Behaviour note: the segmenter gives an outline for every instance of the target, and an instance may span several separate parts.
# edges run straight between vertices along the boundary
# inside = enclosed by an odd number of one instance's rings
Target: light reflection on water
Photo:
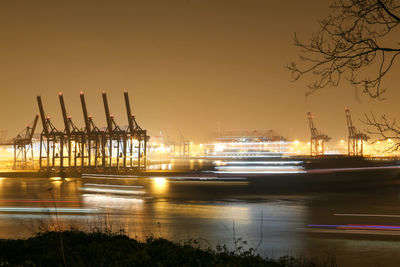
[[[331,236],[312,234],[302,230],[310,223],[321,224],[375,223],[399,225],[400,219],[387,219],[378,222],[376,218],[353,218],[333,216],[334,213],[363,213],[370,212],[392,214],[400,214],[398,207],[400,203],[398,187],[383,191],[347,194],[326,194],[278,195],[260,194],[259,188],[256,195],[250,186],[242,181],[235,182],[207,181],[172,181],[164,177],[124,179],[76,179],[0,178],[0,207],[27,207],[60,209],[99,209],[98,214],[64,214],[60,211],[57,215],[64,228],[72,226],[82,229],[100,228],[106,226],[118,230],[122,227],[130,236],[142,239],[150,235],[159,236],[179,241],[191,238],[203,240],[203,246],[225,244],[230,248],[234,248],[233,237],[242,238],[248,242],[248,247],[256,247],[262,237],[263,241],[259,249],[262,255],[276,256],[303,253],[307,255],[319,256],[336,255],[338,260],[353,265],[363,262],[367,264],[376,263],[388,265],[400,258],[397,252],[400,247],[400,243],[395,240],[383,240],[379,238],[355,238],[351,236]],[[32,213],[16,209],[12,212],[0,212],[0,237],[27,237],[40,230],[54,228],[54,212]],[[79,189],[84,188],[88,186],[104,185],[100,188],[113,188],[135,190],[143,190],[143,194],[136,195],[105,193],[90,193]]]
[[[152,183],[151,181],[152,191],[156,194],[164,194],[168,193],[168,187],[169,185],[167,179],[163,177],[153,177],[155,178],[151,178]]]
[[[90,207],[96,207],[109,210],[133,210],[142,208],[143,203],[143,199],[129,197],[113,196],[97,194],[83,194],[82,196],[84,204]]]

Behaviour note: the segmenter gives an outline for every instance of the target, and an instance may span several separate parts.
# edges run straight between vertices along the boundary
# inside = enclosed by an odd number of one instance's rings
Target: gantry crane
[[[32,140],[36,128],[37,122],[39,118],[39,115],[36,115],[34,120],[32,126],[27,125],[25,129],[18,134],[13,140],[14,152],[14,162],[13,169],[21,169],[32,168],[34,167],[33,144]],[[27,155],[30,151],[31,155],[30,159],[28,161]]]
[[[314,125],[312,113],[308,111],[307,116],[308,120],[310,129],[311,136],[310,143],[310,152],[311,156],[320,156],[324,154],[325,150],[325,142],[328,142],[331,138],[328,136],[319,132]]]
[[[187,139],[185,139],[180,129],[178,127],[178,129],[180,136],[180,156],[187,157],[190,155],[190,141]]]
[[[353,125],[351,117],[350,110],[346,108],[345,111],[348,129],[349,134],[348,137],[348,156],[363,156],[363,143],[369,139],[370,137],[367,135],[361,132],[357,131],[357,130]]]
[[[126,135],[126,131],[122,130],[120,126],[116,123],[113,115],[111,115],[108,103],[107,96],[105,91],[103,90],[102,95],[107,125],[105,133],[106,134],[105,143],[106,152],[103,156],[103,160],[106,161],[104,166],[110,168],[116,166],[118,170],[120,166],[120,159],[122,159],[124,167],[126,163],[126,145],[127,147],[126,139],[127,141]],[[117,161],[115,166],[114,158]],[[116,151],[113,149],[116,148]]]
[[[134,152],[137,147],[137,155],[136,157],[137,161],[137,165],[139,169],[146,169],[147,163],[147,143],[151,137],[147,135],[147,130],[142,129],[137,122],[134,114],[132,113],[129,98],[128,92],[124,90],[124,96],[126,108],[128,123],[128,130],[130,134],[130,163],[132,167],[133,165]]]
[[[59,160],[59,164],[60,168],[63,168],[64,152],[64,132],[58,131],[56,127],[52,123],[49,116],[46,116],[44,110],[41,98],[41,96],[37,96],[38,106],[42,123],[43,129],[40,135],[39,166],[41,170],[47,169],[47,172],[57,165],[56,160]]]
[[[102,156],[105,155],[105,132],[95,125],[92,115],[91,117],[88,112],[85,97],[83,92],[81,90],[80,94],[80,98],[83,115],[85,126],[84,131],[86,139],[86,143],[87,149],[86,149],[88,161],[88,168],[92,167],[94,168],[101,167],[105,168],[105,157]]]
[[[175,156],[176,151],[175,150],[175,146],[176,148],[175,142],[171,140],[169,135],[168,134],[167,130],[164,130],[165,133],[164,138],[164,142],[168,148],[169,147],[172,148],[172,151],[170,151],[170,155]]]
[[[8,133],[8,131],[6,130],[1,130],[0,133],[0,145],[4,143],[6,144],[7,143],[6,141],[6,137]]]

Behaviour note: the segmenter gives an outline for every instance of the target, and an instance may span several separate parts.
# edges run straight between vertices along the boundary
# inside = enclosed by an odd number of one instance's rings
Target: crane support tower
[[[14,160],[13,169],[29,169],[34,168],[34,158],[33,143],[32,141],[39,117],[39,115],[36,115],[32,125],[33,126],[27,125],[25,129],[18,134],[13,140],[14,156]],[[28,158],[28,154],[31,156]]]
[[[353,125],[351,117],[350,110],[346,107],[345,111],[348,129],[349,134],[348,137],[348,156],[363,156],[363,145],[370,137],[367,135],[357,130]]]
[[[325,149],[325,143],[332,139],[328,136],[319,132],[315,126],[314,127],[313,117],[310,111],[307,114],[311,136],[310,141],[310,155],[313,156],[320,156],[324,155]]]
[[[46,117],[42,102],[41,96],[37,96],[38,106],[43,129],[40,135],[39,167],[40,169],[50,171],[56,166],[60,166],[61,170],[63,168],[64,156],[64,138],[65,136],[63,132],[58,131],[56,127],[52,123],[49,116]]]

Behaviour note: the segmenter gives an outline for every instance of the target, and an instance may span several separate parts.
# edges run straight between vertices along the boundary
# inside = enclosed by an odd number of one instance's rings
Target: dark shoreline
[[[335,258],[323,259],[319,261],[301,256],[296,257],[288,256],[277,258],[263,258],[252,248],[245,250],[239,246],[244,245],[239,242],[235,251],[230,251],[223,245],[212,248],[200,248],[198,241],[192,240],[185,242],[176,243],[166,239],[149,237],[144,243],[129,237],[122,232],[112,233],[108,231],[101,231],[85,232],[73,230],[40,233],[33,237],[26,239],[13,240],[9,239],[0,239],[0,266],[7,266],[126,266],[288,266],[337,266]]]

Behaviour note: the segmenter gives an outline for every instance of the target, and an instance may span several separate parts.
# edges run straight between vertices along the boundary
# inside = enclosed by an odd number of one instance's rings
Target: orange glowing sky
[[[83,126],[79,97],[80,90],[85,92],[89,111],[99,126],[106,126],[100,92],[107,90],[111,110],[119,124],[126,125],[126,115],[123,103],[123,90],[129,91],[134,112],[140,124],[154,135],[164,131],[177,140],[179,127],[186,138],[202,142],[220,125],[222,129],[272,129],[289,138],[305,140],[309,135],[305,112],[310,111],[315,115],[315,125],[336,140],[347,136],[344,108],[350,107],[356,125],[363,128],[357,120],[366,111],[384,112],[400,118],[397,102],[400,97],[397,75],[399,68],[394,69],[385,82],[389,90],[386,96],[388,100],[381,102],[369,99],[344,82],[339,88],[327,88],[306,99],[304,95],[307,79],[292,84],[289,71],[284,66],[297,57],[299,50],[293,46],[293,35],[296,31],[300,38],[307,39],[317,28],[317,20],[327,15],[331,1],[299,0],[272,1],[264,0],[150,0],[146,1],[38,1],[1,1],[0,6],[1,55],[0,66],[0,130],[8,130],[10,139],[33,119],[38,110],[35,95],[41,94],[46,112],[58,128],[62,129],[61,113],[57,96],[59,90],[64,93],[68,111],[77,125]]]

